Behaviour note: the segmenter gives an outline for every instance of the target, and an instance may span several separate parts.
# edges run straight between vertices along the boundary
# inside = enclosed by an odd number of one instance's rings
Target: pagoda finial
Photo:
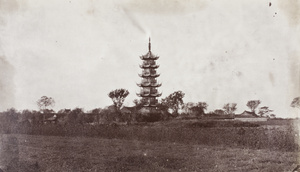
[[[148,46],[150,52],[151,50],[151,40],[149,36],[149,45]]]

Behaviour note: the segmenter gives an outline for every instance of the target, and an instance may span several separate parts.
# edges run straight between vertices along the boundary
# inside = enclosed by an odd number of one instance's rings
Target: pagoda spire
[[[149,36],[149,43],[148,46],[150,52],[151,50],[151,40]]]

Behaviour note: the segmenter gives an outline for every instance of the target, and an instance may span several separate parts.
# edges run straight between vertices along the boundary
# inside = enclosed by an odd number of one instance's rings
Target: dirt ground
[[[294,152],[272,151],[263,149],[259,150],[245,149],[220,146],[212,146],[188,144],[182,144],[166,142],[149,142],[129,140],[77,137],[44,136],[32,135],[10,135],[18,140],[20,171],[44,171],[51,172],[64,171],[68,172],[91,171],[182,171],[203,171],[207,172],[214,171],[242,171],[253,172],[257,171],[272,172],[277,172],[291,171],[298,165],[298,153]]]

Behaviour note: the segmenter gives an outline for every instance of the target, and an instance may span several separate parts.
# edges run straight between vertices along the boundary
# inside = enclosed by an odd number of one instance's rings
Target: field
[[[129,140],[112,139],[77,137],[43,136],[19,135],[13,135],[18,139],[19,147],[19,158],[24,170],[28,169],[33,170],[33,166],[37,161],[36,171],[68,171],[72,172],[77,171],[264,171],[277,172],[290,171],[297,165],[297,153],[291,152],[231,148],[220,146],[211,146],[192,144],[185,144],[162,142],[149,142]]]
[[[79,126],[76,128],[71,128],[52,125],[43,126],[39,132],[34,128],[23,132],[29,132],[26,134],[2,134],[2,136],[13,138],[18,149],[19,171],[100,171],[262,171],[279,172],[290,171],[296,167],[299,163],[298,143],[299,139],[295,130],[296,127],[289,122],[276,121],[266,124],[255,125],[247,123],[240,123],[185,121],[174,121],[126,126],[121,125],[115,126]]]

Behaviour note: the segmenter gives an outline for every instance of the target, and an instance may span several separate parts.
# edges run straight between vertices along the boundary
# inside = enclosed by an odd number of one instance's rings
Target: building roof
[[[257,113],[256,115],[255,112],[245,111],[243,113],[235,115],[235,118],[254,118],[258,117]]]
[[[57,120],[57,116],[55,114],[54,116],[46,119],[44,120],[48,121],[53,121]]]

